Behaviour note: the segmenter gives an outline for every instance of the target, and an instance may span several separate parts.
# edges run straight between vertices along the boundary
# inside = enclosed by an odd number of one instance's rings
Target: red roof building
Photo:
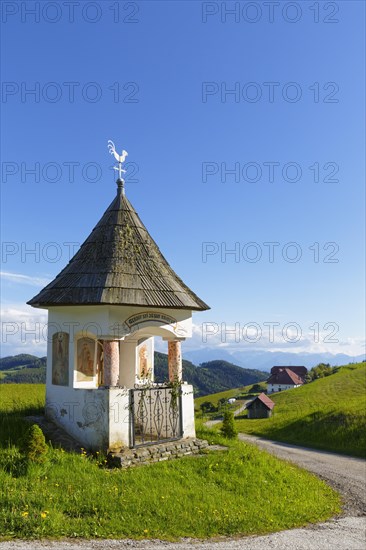
[[[246,408],[248,412],[248,418],[252,419],[253,418],[267,418],[271,416],[275,403],[267,396],[263,393],[260,394],[248,404]]]
[[[306,367],[304,366],[273,366],[271,370],[271,374],[275,374],[277,372],[282,369],[287,368],[291,370],[296,373],[296,374],[302,378],[306,378],[305,377],[308,371]]]
[[[296,367],[274,367],[271,370],[271,374],[267,381],[267,393],[272,393],[298,387],[304,384],[304,378],[292,370]],[[305,367],[299,367],[297,368],[305,369]]]

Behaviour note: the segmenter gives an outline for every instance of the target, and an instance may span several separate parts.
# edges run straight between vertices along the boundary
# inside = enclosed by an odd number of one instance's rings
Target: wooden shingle
[[[195,310],[206,310],[210,308],[191,290],[184,283],[171,268],[125,195],[118,189],[117,195],[104,214],[99,222],[66,267],[38,294],[27,303],[33,306],[44,307],[62,305],[94,305],[101,304],[143,306]]]

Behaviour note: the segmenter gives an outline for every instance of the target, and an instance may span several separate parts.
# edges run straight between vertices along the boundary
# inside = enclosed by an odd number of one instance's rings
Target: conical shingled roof
[[[119,186],[116,198],[112,202],[92,232],[69,263],[52,282],[45,287],[42,291],[27,303],[33,306],[44,307],[62,305],[96,305],[100,304],[140,306],[195,310],[206,310],[210,308],[194,292],[187,287],[171,268]]]

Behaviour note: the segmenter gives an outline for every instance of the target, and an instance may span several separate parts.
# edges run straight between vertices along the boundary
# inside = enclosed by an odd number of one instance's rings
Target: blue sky
[[[33,324],[45,320],[44,313],[25,307],[25,303],[67,264],[72,243],[82,244],[115,195],[113,160],[107,151],[107,139],[128,151],[127,195],[173,268],[213,309],[194,316],[196,334],[188,346],[254,346],[241,336],[251,322],[264,333],[255,344],[257,348],[359,354],[364,351],[364,101],[365,59],[364,2],[227,2],[169,1],[105,2],[26,2],[2,2],[2,248],[2,302],[4,322]],[[45,342],[6,330],[2,337],[2,355],[23,351],[44,354]],[[223,338],[223,331],[239,323],[240,342]],[[269,342],[266,326],[275,321],[276,342]],[[202,342],[202,323],[213,323],[207,342]],[[290,335],[300,327],[302,338],[298,341]]]

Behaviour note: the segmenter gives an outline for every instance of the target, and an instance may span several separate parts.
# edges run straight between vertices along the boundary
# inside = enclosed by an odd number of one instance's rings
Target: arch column
[[[168,341],[168,363],[169,381],[172,382],[182,381],[182,363],[181,344],[181,340],[174,340],[172,341]]]
[[[104,352],[103,353],[103,386],[111,386],[113,387],[118,386],[119,380],[119,367],[120,363],[119,358],[119,340],[104,340],[103,345]]]

